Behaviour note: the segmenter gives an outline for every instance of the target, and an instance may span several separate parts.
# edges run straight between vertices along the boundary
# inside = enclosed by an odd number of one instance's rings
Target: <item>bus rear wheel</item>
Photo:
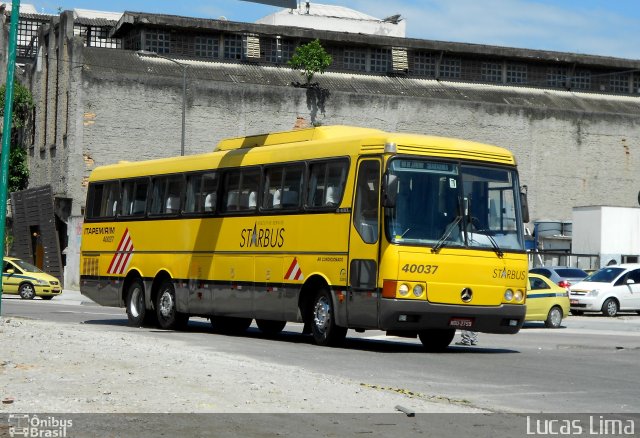
[[[260,319],[256,319],[256,324],[260,330],[264,333],[268,335],[275,335],[279,334],[283,330],[286,325],[286,321],[266,320]]]
[[[342,343],[347,333],[347,328],[336,325],[335,320],[335,309],[331,295],[326,287],[322,287],[317,293],[316,297],[314,298],[311,310],[312,324],[312,334],[314,342],[318,345],[325,346],[333,346]]]
[[[156,298],[156,312],[159,326],[163,329],[170,330],[182,329],[187,326],[189,317],[188,315],[177,311],[176,303],[175,290],[173,283],[169,280],[164,280],[161,285],[159,292]]]
[[[139,279],[134,279],[129,288],[127,294],[126,305],[126,309],[129,325],[136,327],[140,327],[145,323],[146,309],[144,299],[144,286]]]
[[[428,352],[440,352],[445,350],[449,346],[455,335],[455,329],[428,329],[422,330],[418,333],[419,338],[423,345],[424,349]]]

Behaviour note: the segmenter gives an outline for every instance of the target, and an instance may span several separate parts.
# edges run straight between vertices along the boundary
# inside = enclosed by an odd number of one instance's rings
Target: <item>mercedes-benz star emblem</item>
[[[469,288],[464,288],[461,293],[461,298],[463,302],[467,303],[471,301],[472,299],[473,293],[471,289]]]

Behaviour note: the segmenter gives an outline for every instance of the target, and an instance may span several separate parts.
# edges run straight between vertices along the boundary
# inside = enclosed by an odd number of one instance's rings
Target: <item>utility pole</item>
[[[13,0],[12,5],[9,41],[9,47],[5,99],[1,157],[0,164],[1,171],[0,186],[0,259],[4,270],[5,243],[7,202],[7,195],[9,164],[10,146],[12,119],[14,84],[14,76],[16,56],[17,36],[20,0]],[[2,308],[2,283],[0,280],[0,316]]]

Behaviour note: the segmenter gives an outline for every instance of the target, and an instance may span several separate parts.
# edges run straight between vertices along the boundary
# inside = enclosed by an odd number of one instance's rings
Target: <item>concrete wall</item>
[[[186,119],[186,154],[193,154],[212,150],[221,138],[291,129],[299,118],[324,124],[345,124],[399,131],[456,137],[499,145],[515,151],[521,173],[521,184],[528,185],[531,220],[548,219],[571,220],[572,206],[602,204],[630,207],[636,205],[640,170],[640,98],[535,89],[519,89],[516,97],[500,97],[513,87],[459,84],[427,80],[383,78],[367,75],[328,73],[317,78],[323,88],[322,99],[313,99],[309,90],[289,85],[299,74],[285,69],[265,69],[255,66],[229,66],[222,63],[194,63],[189,66]],[[60,56],[68,56],[70,61],[63,64],[69,72],[57,72],[58,86],[49,82],[48,93],[44,94],[45,66],[49,66],[49,81],[53,73],[52,55],[36,69],[34,84],[40,122],[31,163],[32,185],[53,182],[55,194],[72,199],[71,225],[81,219],[88,174],[95,166],[114,163],[120,160],[138,160],[179,155],[182,95],[181,69],[167,61],[141,61],[131,53],[106,49],[89,51],[72,39]],[[70,248],[67,255],[68,264],[79,264],[77,248]],[[56,139],[54,146],[44,141],[44,107],[48,118],[47,137]],[[78,244],[70,225],[69,246]],[[78,281],[69,274],[67,287],[74,287]],[[403,83],[411,92],[389,88]],[[57,107],[56,118],[51,115],[51,106]],[[106,60],[98,65],[100,56]]]

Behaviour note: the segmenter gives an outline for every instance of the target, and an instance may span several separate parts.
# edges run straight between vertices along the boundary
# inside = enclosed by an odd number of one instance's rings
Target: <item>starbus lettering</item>
[[[512,280],[525,280],[527,275],[525,271],[509,270],[505,268],[497,268],[493,270],[493,278],[498,278]]]
[[[258,227],[256,222],[253,228],[248,228],[242,229],[240,245],[241,248],[249,247],[268,248],[280,248],[284,245],[285,237],[284,239],[285,228],[279,227],[281,228],[274,227],[268,228]]]

